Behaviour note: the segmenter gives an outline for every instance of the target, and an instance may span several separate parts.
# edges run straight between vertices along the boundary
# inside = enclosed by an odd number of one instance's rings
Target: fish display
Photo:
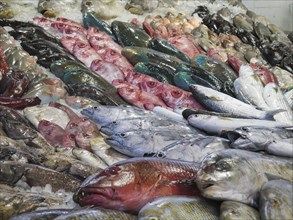
[[[179,1],[161,0],[152,1],[74,0],[59,1],[49,0],[30,1],[0,0],[0,219],[145,219],[293,219],[292,200],[293,167],[292,98],[292,54],[293,49],[292,36],[266,18],[248,9],[238,0]]]

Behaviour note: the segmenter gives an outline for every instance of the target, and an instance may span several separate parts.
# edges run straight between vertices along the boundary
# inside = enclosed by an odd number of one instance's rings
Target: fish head
[[[70,148],[68,149],[76,147],[75,135],[70,133],[65,133],[67,134],[64,134],[62,139],[61,144],[64,148]]]
[[[72,53],[73,53],[73,49],[75,44],[78,39],[74,37],[70,36],[66,36],[62,37],[60,41],[63,47],[64,47]]]
[[[100,131],[105,134],[108,135],[112,135],[114,130],[118,127],[119,127],[121,123],[120,123],[119,119],[118,121],[114,121],[106,125],[101,127]]]
[[[110,117],[110,116],[112,113],[113,112],[108,110],[108,109],[101,106],[94,106],[82,110],[80,113],[85,116],[89,118],[97,123],[99,123],[100,120],[105,117],[105,118]]]
[[[60,137],[62,137],[65,133],[65,131],[59,126],[58,125],[46,120],[41,120],[38,125],[38,127],[37,129],[44,137],[49,143],[55,146],[56,145],[60,144]]]
[[[183,99],[184,95],[183,89],[182,91],[181,89],[171,86],[173,87],[170,87],[164,91],[163,92],[161,96],[163,100],[168,106],[172,107],[176,107],[179,102]]]
[[[255,198],[256,194],[260,187],[259,178],[258,180],[260,174],[254,169],[253,165],[243,158],[235,154],[225,153],[229,150],[223,150],[212,153],[208,155],[202,160],[199,171],[197,175],[196,181],[197,185],[201,192],[204,197],[217,200],[229,200],[240,201],[245,203],[249,203],[255,205]]]
[[[225,201],[221,203],[220,214],[221,212],[220,218],[224,220],[247,219],[258,219],[255,217],[259,216],[258,211],[257,211],[251,207],[239,202],[231,201]]]
[[[151,93],[158,96],[162,93],[163,88],[163,84],[158,81],[154,79],[148,79],[150,80],[143,81],[138,84],[138,85],[142,91]]]
[[[131,103],[135,104],[135,102],[139,100],[139,97],[141,93],[140,89],[139,91],[136,86],[132,86],[130,87],[126,87],[118,88],[117,90],[120,96]]]

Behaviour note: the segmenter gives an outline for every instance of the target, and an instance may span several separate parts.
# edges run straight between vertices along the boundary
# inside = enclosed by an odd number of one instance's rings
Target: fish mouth
[[[94,108],[87,108],[89,109],[84,109],[80,111],[81,114],[87,116],[88,117],[94,114]]]
[[[113,132],[111,131],[112,130],[106,127],[102,126],[100,129],[100,133],[101,132],[106,135],[111,136],[109,135],[113,135]]]
[[[112,200],[114,196],[115,190],[111,188],[104,188],[88,187],[84,187],[86,188],[79,189],[74,196],[74,201],[79,203],[81,206],[92,205],[99,205],[104,204],[105,200],[107,201]]]
[[[225,131],[221,134],[226,137],[232,142],[234,142],[240,138],[243,138],[243,136],[237,132],[233,131]]]
[[[116,147],[115,146],[119,147],[120,145],[119,141],[116,140],[110,137],[106,138],[105,137],[105,142],[111,146],[114,147],[112,146]]]
[[[216,183],[212,182],[208,181],[210,182],[205,182],[200,184],[201,191],[202,190],[206,190],[206,189],[211,187],[215,185],[215,184]]]

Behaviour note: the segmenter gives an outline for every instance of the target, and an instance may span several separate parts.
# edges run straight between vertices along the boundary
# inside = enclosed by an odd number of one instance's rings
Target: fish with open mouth
[[[195,179],[197,171],[197,164],[193,163],[175,160],[171,160],[152,158],[134,158],[117,163],[104,170],[101,172],[91,176],[84,181],[74,196],[74,201],[79,203],[81,206],[90,205],[119,210],[137,214],[144,205],[158,197],[173,195],[184,195],[195,196],[199,194],[195,184]]]
[[[243,150],[229,149],[224,150],[212,153],[207,156],[202,160],[196,179],[197,185],[203,196],[210,199],[219,200],[229,200],[238,201],[258,208],[259,191],[265,183],[272,179],[284,179],[293,182],[293,171],[292,173],[293,162],[291,159],[265,155],[258,153]]]

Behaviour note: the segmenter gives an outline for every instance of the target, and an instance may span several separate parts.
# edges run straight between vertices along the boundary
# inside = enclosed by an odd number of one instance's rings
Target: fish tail
[[[274,119],[274,116],[279,113],[287,111],[283,109],[278,109],[274,110],[266,111],[265,118],[263,119],[267,119],[270,120]]]
[[[186,109],[182,112],[182,116],[187,120],[190,115],[194,114],[198,113],[197,112],[191,109]]]

